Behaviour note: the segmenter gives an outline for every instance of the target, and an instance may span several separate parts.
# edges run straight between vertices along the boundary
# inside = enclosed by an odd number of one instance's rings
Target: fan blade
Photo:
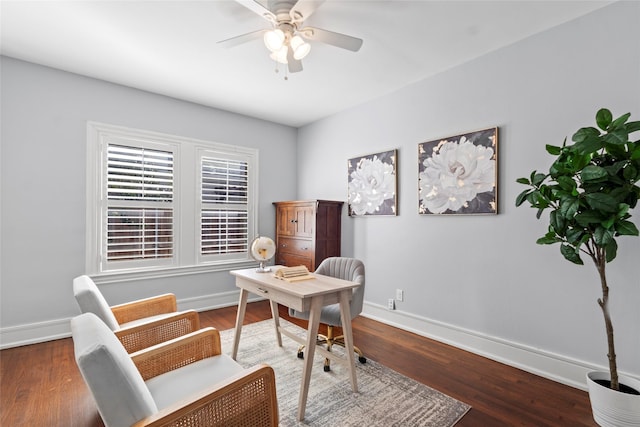
[[[312,15],[319,6],[327,0],[298,0],[296,4],[292,8],[290,11],[290,15],[293,21],[297,23],[302,22]]]
[[[269,30],[258,30],[256,31],[237,36],[228,39],[222,40],[217,42],[217,44],[225,48],[229,48],[263,37],[264,33]]]
[[[287,51],[287,59],[288,69],[290,73],[294,73],[299,72],[303,70],[302,64],[300,60],[296,60],[293,56],[293,51],[290,47]]]
[[[255,0],[234,0],[238,3],[244,6],[258,15],[262,17],[272,23],[276,23],[276,16],[269,10]]]
[[[312,27],[306,27],[298,31],[302,37],[310,40],[322,42],[328,44],[355,52],[359,50],[363,43],[363,40],[358,38],[339,33]]]

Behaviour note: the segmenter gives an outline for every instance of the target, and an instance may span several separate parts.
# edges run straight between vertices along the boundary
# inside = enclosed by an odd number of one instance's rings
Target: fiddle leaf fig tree
[[[572,136],[573,145],[567,145],[566,137],[562,146],[546,145],[546,151],[556,158],[547,173],[532,172],[529,177],[520,178],[516,181],[529,187],[517,196],[515,204],[519,206],[526,202],[536,209],[538,220],[544,211],[549,210],[549,221],[548,232],[537,240],[538,244],[560,244],[560,252],[566,260],[583,266],[583,255],[592,260],[599,274],[602,295],[597,301],[603,313],[607,338],[611,389],[619,390],[613,327],[609,310],[609,288],[605,270],[606,264],[616,258],[618,247],[616,240],[619,236],[638,236],[639,230],[631,220],[630,210],[635,207],[640,197],[640,140],[632,138],[632,134],[640,130],[640,121],[629,121],[630,113],[614,119],[609,109],[600,109],[596,115],[596,127],[583,127]]]

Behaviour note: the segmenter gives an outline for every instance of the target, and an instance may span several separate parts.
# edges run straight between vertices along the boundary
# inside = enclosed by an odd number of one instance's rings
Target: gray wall
[[[72,294],[71,279],[85,272],[86,121],[94,121],[259,149],[259,234],[274,235],[275,212],[271,201],[296,198],[295,159],[297,129],[197,105],[8,58],[2,56],[1,131],[2,256],[1,261],[1,309],[2,343],[38,341],[44,335],[56,336],[68,332],[68,319],[79,312]],[[175,292],[182,308],[199,308],[216,306],[238,302],[234,283],[227,271],[136,282],[111,283],[100,286],[111,304],[165,292]]]
[[[576,266],[562,259],[558,246],[538,246],[534,241],[546,232],[545,221],[536,221],[534,209],[513,206],[517,194],[525,188],[514,181],[534,169],[544,170],[552,163],[544,148],[546,143],[558,145],[580,127],[593,125],[596,109],[608,106],[617,116],[632,111],[632,118],[640,121],[640,2],[613,5],[460,66],[353,109],[300,128],[298,140],[299,198],[345,199],[347,190],[347,159],[397,148],[399,215],[394,217],[344,218],[343,252],[362,259],[367,266],[366,314],[574,385],[583,386],[582,368],[606,364],[606,344],[602,316],[596,303],[600,283],[594,265]],[[495,216],[418,216],[417,143],[499,125],[499,214]],[[640,238],[621,238],[618,258],[608,267],[620,369],[640,376],[640,282],[637,265],[640,254]],[[396,313],[383,308],[398,288],[405,290],[405,302],[398,302]],[[640,218],[640,208],[634,209],[636,224]]]

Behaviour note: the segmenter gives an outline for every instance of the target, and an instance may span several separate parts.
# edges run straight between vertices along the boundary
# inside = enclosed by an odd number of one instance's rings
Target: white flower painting
[[[397,204],[396,199],[396,161],[397,155],[396,150],[389,151],[356,158],[348,160],[348,193],[349,215],[354,216],[377,215],[396,215]]]
[[[483,130],[419,144],[418,148],[419,170],[419,214],[497,214],[497,127]]]

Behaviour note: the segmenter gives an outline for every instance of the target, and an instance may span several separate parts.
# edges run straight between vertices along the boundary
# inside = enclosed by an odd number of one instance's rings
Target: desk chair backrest
[[[344,257],[329,257],[322,261],[316,270],[315,273],[355,282],[360,284],[359,288],[354,289],[353,295],[350,306],[351,316],[352,319],[361,313],[363,308],[363,303],[365,283],[365,268],[363,262],[357,259]],[[339,317],[333,322],[328,322],[336,325],[340,325],[340,321]]]
[[[99,318],[114,332],[121,328],[116,318],[106,300],[92,279],[88,275],[83,275],[73,279],[73,286],[74,296],[80,308],[82,313],[93,313]]]

